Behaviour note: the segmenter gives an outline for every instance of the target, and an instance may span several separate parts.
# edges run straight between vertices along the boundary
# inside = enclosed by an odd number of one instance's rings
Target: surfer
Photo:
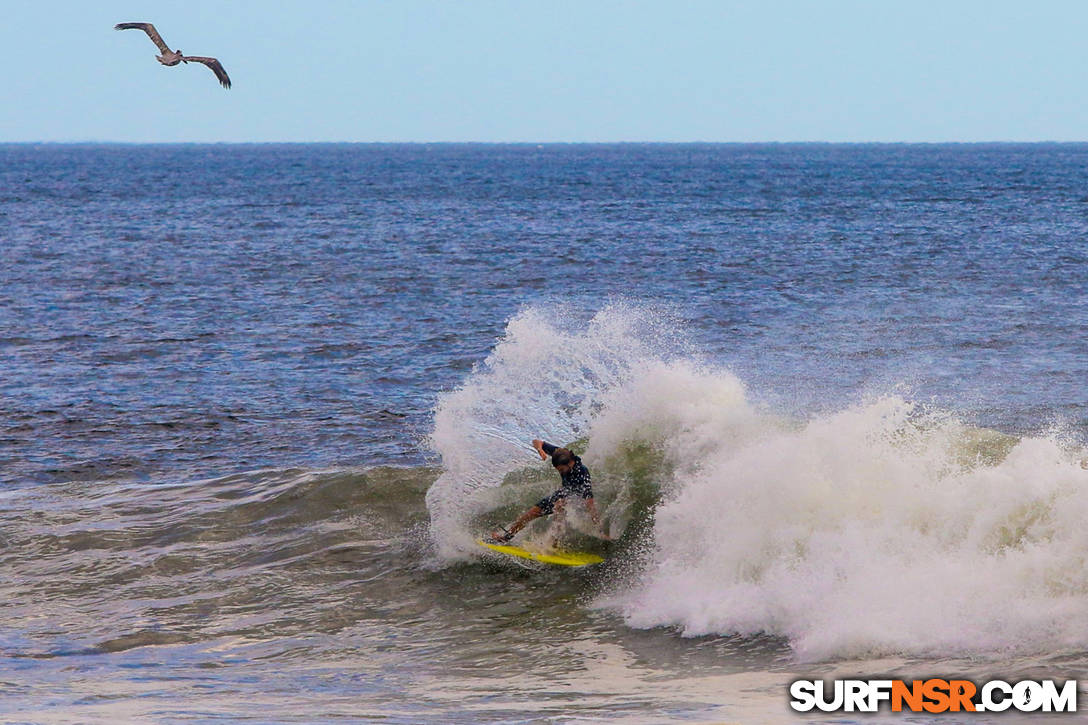
[[[592,493],[590,473],[579,457],[566,448],[556,446],[536,438],[531,443],[543,461],[550,456],[552,464],[561,476],[561,488],[544,498],[516,519],[509,529],[493,532],[491,536],[495,542],[508,542],[526,525],[534,519],[556,513],[560,515],[564,513],[565,499],[575,494],[582,498],[594,524],[600,529],[600,518]],[[602,538],[609,539],[607,535],[602,534]]]

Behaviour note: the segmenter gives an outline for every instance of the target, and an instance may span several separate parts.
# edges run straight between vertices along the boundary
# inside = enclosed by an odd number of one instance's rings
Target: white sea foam
[[[442,456],[443,473],[427,493],[432,535],[441,556],[455,559],[475,549],[472,541],[480,532],[469,529],[469,519],[499,502],[498,488],[506,474],[540,462],[529,442],[536,437],[564,444],[583,437],[609,391],[622,390],[641,368],[666,358],[677,345],[673,321],[664,313],[637,312],[621,304],[604,309],[579,323],[580,312],[569,307],[528,308],[509,321],[505,334],[482,365],[478,366],[460,388],[441,396],[435,410],[430,446]]]
[[[874,399],[804,421],[783,420],[750,404],[742,380],[663,345],[652,315],[627,308],[609,308],[578,328],[554,329],[554,311],[529,310],[516,317],[488,360],[437,406],[432,444],[442,455],[445,472],[428,494],[434,536],[444,556],[459,556],[469,549],[468,519],[496,503],[503,475],[531,463],[531,450],[518,447],[537,435],[563,442],[589,436],[585,458],[590,467],[614,459],[633,441],[658,451],[663,459],[649,545],[634,575],[598,601],[618,611],[634,627],[672,626],[686,635],[766,632],[786,637],[803,660],[894,653],[942,656],[1006,652],[1033,653],[1088,646],[1088,475],[1075,452],[1056,438],[1015,438],[973,428],[895,396]]]
[[[642,408],[654,411],[654,422],[677,469],[655,517],[653,547],[639,580],[601,601],[619,610],[633,627],[676,626],[686,635],[767,632],[787,637],[801,659],[815,659],[891,652],[936,655],[1044,651],[1088,646],[1088,569],[1084,566],[1088,544],[1088,472],[1053,439],[1025,439],[1018,442],[968,429],[948,417],[925,415],[906,401],[891,396],[790,428],[758,418],[744,401],[711,393],[724,384],[720,376],[708,375],[704,382],[705,398],[685,392],[700,387],[687,380],[669,390],[658,381],[646,386]]]

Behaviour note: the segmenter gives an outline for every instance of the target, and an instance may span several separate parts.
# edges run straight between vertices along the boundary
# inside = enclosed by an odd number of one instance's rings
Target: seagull
[[[210,68],[224,88],[231,89],[231,82],[224,68],[215,57],[184,56],[179,49],[175,51],[168,48],[152,23],[134,22],[127,22],[114,25],[115,30],[135,29],[144,30],[162,54],[156,57],[159,62],[166,66],[174,66],[182,62],[186,63],[195,62],[203,64]]]

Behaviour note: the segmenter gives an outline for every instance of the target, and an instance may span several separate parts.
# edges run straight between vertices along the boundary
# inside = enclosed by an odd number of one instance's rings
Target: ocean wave
[[[531,308],[513,319],[487,362],[437,404],[432,444],[442,457],[443,471],[426,496],[438,555],[451,562],[474,556],[471,540],[487,527],[507,521],[557,483],[547,464],[532,459],[526,442],[536,436],[576,446],[589,466],[611,533],[621,537],[609,564],[622,572],[595,605],[617,611],[632,628],[671,627],[686,636],[738,633],[784,636],[802,660],[894,654],[935,656],[1042,652],[1088,648],[1088,574],[1083,562],[1088,546],[1088,471],[1080,464],[1085,452],[1061,436],[1017,437],[968,425],[954,416],[891,393],[848,403],[805,420],[780,416],[752,402],[743,381],[730,371],[710,366],[672,339],[665,345],[653,334],[666,316],[629,307],[611,307],[551,335],[552,312]]]
[[[419,564],[419,530],[425,520],[422,496],[437,474],[429,468],[374,468],[325,471],[274,469],[177,484],[120,484],[109,481],[76,481],[4,491],[0,523],[0,562],[6,574],[2,597],[10,630],[41,639],[46,650],[33,656],[56,656],[93,650],[112,651],[164,641],[211,640],[228,632],[247,637],[275,627],[282,632],[338,627],[340,600],[329,596],[346,584],[391,576],[405,577]],[[1,646],[36,652],[34,643],[0,641]]]
[[[666,443],[685,464],[677,468],[669,495],[654,512],[653,545],[637,583],[606,598],[633,627],[674,626],[687,636],[715,633],[768,633],[787,637],[801,659],[855,657],[893,653],[941,656],[1017,651],[1033,653],[1088,646],[1088,629],[1079,615],[1088,603],[1088,581],[1083,564],[1088,537],[1084,531],[1088,475],[1068,448],[1050,439],[1019,439],[969,428],[947,416],[930,414],[903,400],[889,396],[793,427],[744,425],[740,434],[728,434],[729,423],[709,423],[720,436],[692,458],[690,444],[673,436]]]

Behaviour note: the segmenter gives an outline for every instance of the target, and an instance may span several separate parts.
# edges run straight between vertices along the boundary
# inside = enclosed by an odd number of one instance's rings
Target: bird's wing
[[[224,88],[231,89],[231,82],[225,70],[221,64],[216,58],[193,56],[182,56],[185,61],[202,63],[210,68]]]
[[[151,40],[159,49],[162,53],[170,52],[169,48],[158,33],[153,24],[149,23],[135,22],[119,23],[114,26],[114,30],[137,29],[142,30],[147,33]]]

